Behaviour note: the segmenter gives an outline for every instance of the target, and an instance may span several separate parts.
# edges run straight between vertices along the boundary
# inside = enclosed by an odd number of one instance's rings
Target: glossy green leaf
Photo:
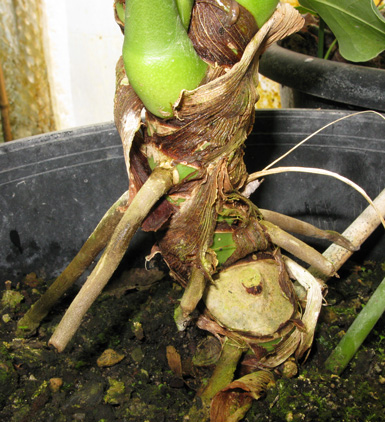
[[[385,50],[385,19],[379,12],[372,0],[299,0],[300,4],[317,12],[326,23],[337,38],[339,45],[340,52],[345,59],[355,62],[361,62],[370,60]]]

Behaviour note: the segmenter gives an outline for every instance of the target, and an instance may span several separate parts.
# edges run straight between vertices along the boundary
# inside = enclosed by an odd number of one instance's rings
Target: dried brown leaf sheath
[[[185,165],[191,168],[192,173],[173,188],[169,196],[163,200],[146,220],[143,226],[147,231],[166,227],[159,241],[159,248],[177,278],[185,285],[193,267],[201,269],[209,278],[216,270],[217,260],[214,252],[210,248],[219,213],[230,209],[236,214],[256,214],[254,207],[238,193],[246,183],[247,175],[243,159],[243,144],[253,125],[254,107],[257,100],[258,68],[259,57],[270,44],[298,30],[302,25],[302,18],[294,9],[285,5],[280,6],[269,21],[253,36],[256,28],[248,25],[250,17],[247,11],[240,7],[239,17],[233,24],[227,13],[217,7],[215,1],[196,1],[191,26],[191,36],[198,51],[203,57],[211,62],[206,77],[201,86],[192,91],[183,91],[174,107],[175,118],[163,121],[146,111],[145,123],[141,122],[142,104],[130,86],[124,73],[122,60],[117,64],[117,89],[115,103],[115,121],[123,143],[125,157],[130,176],[130,194],[134,196],[151,171],[150,165]],[[135,134],[143,123],[143,137]],[[210,58],[207,51],[210,47]]]

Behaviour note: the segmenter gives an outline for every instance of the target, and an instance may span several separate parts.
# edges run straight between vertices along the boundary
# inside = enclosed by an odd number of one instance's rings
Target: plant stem
[[[325,54],[324,59],[327,60],[328,60],[331,53],[333,49],[337,42],[337,39],[334,39],[334,40],[329,47],[326,53]]]
[[[194,4],[194,0],[176,0],[176,3],[180,17],[180,18],[185,29],[188,30],[190,22],[192,10]]]
[[[198,303],[201,299],[206,286],[206,282],[204,274],[201,270],[197,268],[193,268],[190,278],[183,295],[180,304],[181,310],[182,308],[183,317],[187,317],[196,307]]]
[[[124,42],[123,49],[123,57],[126,73],[131,85],[147,109],[157,116],[166,118],[173,116],[173,104],[177,101],[182,90],[193,90],[200,84],[206,73],[207,65],[197,54],[181,20],[175,0],[131,0],[126,2]],[[179,6],[186,12],[186,7]]]
[[[41,297],[18,322],[18,335],[22,335],[33,331],[37,328],[53,306],[60,298],[76,281],[91,264],[102,249],[104,249],[110,237],[123,215],[121,208],[127,206],[128,196],[128,191],[126,191],[111,207],[102,218],[93,232],[76,255],[64,270],[48,289]]]
[[[319,58],[323,58],[324,56],[325,28],[325,24],[324,20],[320,17],[319,19],[318,38],[318,44],[317,57]]]
[[[80,325],[82,318],[101,292],[107,283],[120,262],[127,248],[132,237],[141,225],[143,221],[157,201],[173,186],[173,169],[166,169],[158,166],[152,173],[136,195],[117,226],[103,254],[98,263],[76,297],[71,304],[51,338],[49,344],[54,346],[59,352],[63,351],[66,346],[77,330]]]
[[[354,321],[343,338],[326,361],[325,364],[325,368],[335,374],[340,375],[353,357],[367,336],[373,328],[385,310],[385,278],[384,278],[363,309]]]
[[[13,139],[10,121],[9,110],[10,107],[7,95],[5,84],[5,80],[4,76],[1,61],[0,64],[0,101],[1,121],[3,129],[3,134],[5,143]]]
[[[312,247],[276,226],[268,221],[261,221],[261,225],[266,228],[269,237],[273,243],[291,253],[305,262],[313,266],[318,270],[329,277],[335,274],[335,269],[331,263],[320,253]]]
[[[200,422],[209,420],[209,414],[211,401],[213,397],[230,383],[233,379],[234,374],[240,358],[246,349],[239,345],[234,343],[232,340],[226,339],[222,351],[221,355],[216,365],[213,373],[205,387],[196,395],[202,400],[202,407],[198,406],[196,402],[190,410],[189,419],[192,422]]]

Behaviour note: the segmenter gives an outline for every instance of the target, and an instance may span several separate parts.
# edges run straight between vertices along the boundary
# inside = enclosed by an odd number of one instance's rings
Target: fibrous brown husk
[[[124,145],[126,161],[129,156],[130,191],[135,194],[151,170],[149,163],[174,166],[185,165],[195,172],[175,186],[144,223],[143,229],[156,231],[165,227],[158,242],[159,248],[175,276],[185,285],[193,268],[199,268],[209,278],[217,269],[218,263],[215,253],[210,249],[217,223],[217,216],[225,209],[246,210],[250,215],[258,211],[238,193],[246,186],[247,174],[243,159],[244,142],[251,130],[254,120],[254,106],[258,99],[257,87],[259,57],[270,44],[299,29],[302,25],[302,18],[294,9],[286,5],[279,6],[271,19],[250,39],[256,29],[254,25],[247,27],[250,17],[248,12],[240,6],[237,20],[230,6],[230,14],[220,9],[215,1],[197,1],[193,11],[190,35],[199,53],[205,51],[206,42],[219,47],[213,50],[212,57],[202,57],[211,61],[204,83],[194,91],[183,91],[174,107],[174,118],[168,120],[160,119],[146,111],[144,137],[133,140],[141,122],[142,105],[129,85],[120,60],[117,69],[117,89],[115,105],[115,120]],[[242,226],[238,220],[232,229],[247,228],[248,220]],[[237,257],[241,258],[249,253],[238,248]],[[207,27],[217,26],[208,33]],[[234,64],[242,52],[241,59]],[[226,57],[221,61],[217,58]],[[133,141],[135,145],[131,151]]]

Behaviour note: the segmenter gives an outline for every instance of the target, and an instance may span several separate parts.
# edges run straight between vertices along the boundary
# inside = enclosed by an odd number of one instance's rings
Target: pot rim
[[[274,44],[263,55],[260,62],[260,73],[266,77],[286,86],[316,97],[366,109],[371,109],[379,111],[385,111],[385,70],[351,64],[335,62],[295,52]]]

